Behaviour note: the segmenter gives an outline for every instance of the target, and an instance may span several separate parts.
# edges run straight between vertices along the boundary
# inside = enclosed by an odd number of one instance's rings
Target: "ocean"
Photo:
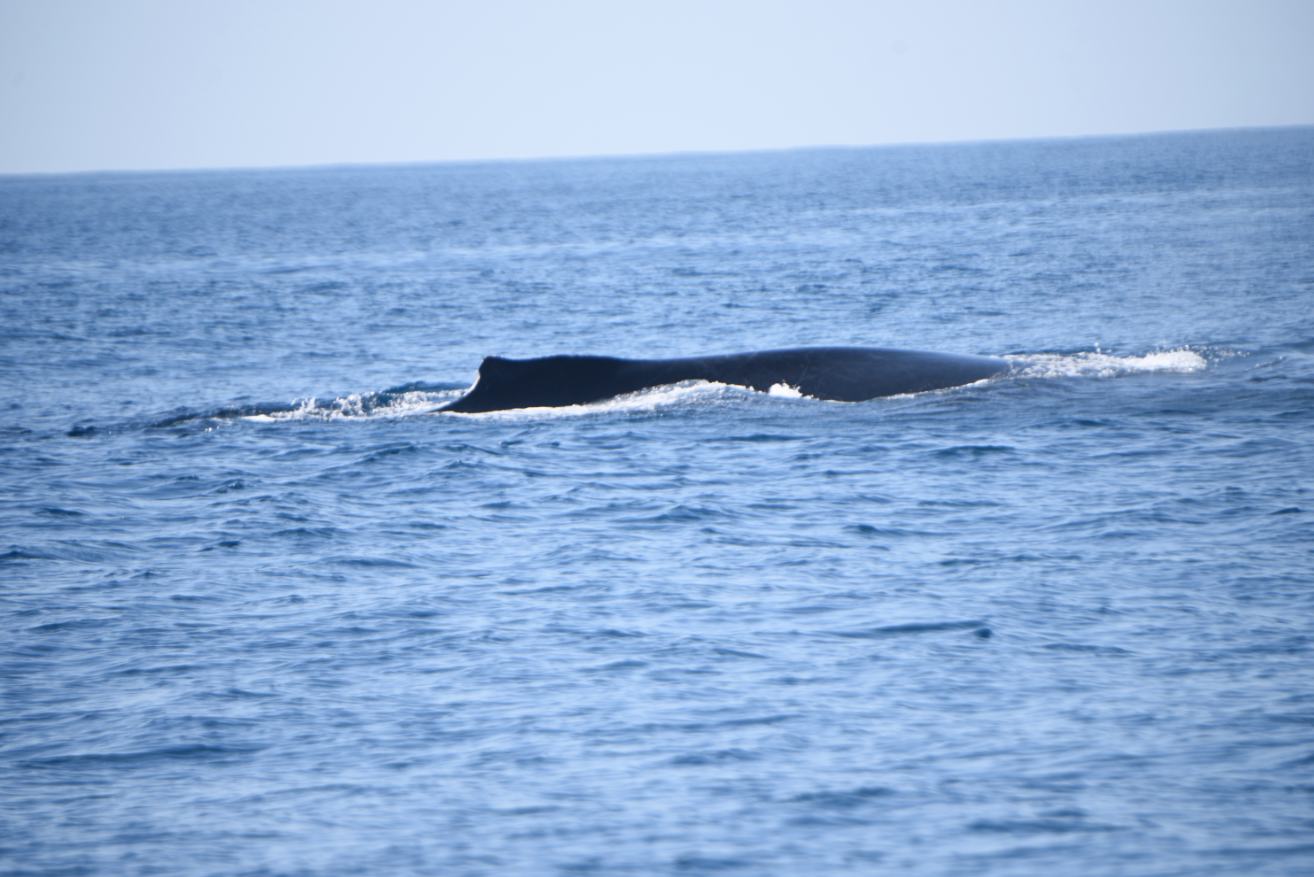
[[[1055,140],[518,162],[0,177],[0,872],[10,875],[1236,875],[1308,875],[1314,857],[1314,127]],[[847,404],[692,381],[581,406],[467,414],[436,412],[471,386],[482,358],[584,353],[653,359],[816,345],[890,347],[1008,357],[1013,373],[959,388]]]

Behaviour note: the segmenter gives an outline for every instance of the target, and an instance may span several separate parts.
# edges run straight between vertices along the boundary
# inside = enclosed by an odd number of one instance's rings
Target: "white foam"
[[[310,398],[298,400],[293,408],[287,411],[247,416],[244,420],[256,422],[281,422],[309,420],[394,419],[432,413],[461,394],[455,391],[443,393],[410,391],[398,394],[388,394],[386,401],[381,401],[376,393],[352,394],[327,401]]]
[[[1011,355],[1004,357],[1018,366],[1020,377],[1060,377],[1077,376],[1110,377],[1133,373],[1156,372],[1175,372],[1182,373],[1202,371],[1209,365],[1205,357],[1193,350],[1184,347],[1172,350],[1158,351],[1140,356],[1118,356],[1097,351],[1065,355],[1055,354]]]
[[[637,392],[585,404],[555,407],[536,407],[472,413],[450,412],[456,416],[489,419],[509,419],[530,418],[535,419],[585,416],[612,412],[645,413],[691,402],[702,402],[756,392],[747,388],[705,381],[686,381],[681,383],[645,389]]]

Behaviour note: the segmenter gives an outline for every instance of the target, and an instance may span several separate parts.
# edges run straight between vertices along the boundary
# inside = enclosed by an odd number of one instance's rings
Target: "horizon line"
[[[586,153],[567,155],[511,156],[383,161],[349,161],[300,164],[261,164],[214,166],[114,167],[57,170],[0,171],[0,179],[67,176],[215,173],[230,172],[305,171],[321,170],[541,163],[604,160],[632,160],[705,157],[751,154],[914,147],[974,145],[978,144],[1135,138],[1180,134],[1196,134],[1235,131],[1257,131],[1314,128],[1314,122],[1286,124],[1226,126],[1103,133],[973,138],[941,140],[898,140],[864,144],[823,144],[735,149],[694,149],[651,152]]]

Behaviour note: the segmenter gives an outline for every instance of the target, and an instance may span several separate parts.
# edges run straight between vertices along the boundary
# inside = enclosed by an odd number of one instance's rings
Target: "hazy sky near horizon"
[[[173,0],[0,0],[0,173],[442,161],[1024,138],[1314,123],[1314,3],[1309,0],[1027,0],[887,2],[876,0],[555,0],[480,0],[337,2],[333,0],[232,0],[223,4]]]

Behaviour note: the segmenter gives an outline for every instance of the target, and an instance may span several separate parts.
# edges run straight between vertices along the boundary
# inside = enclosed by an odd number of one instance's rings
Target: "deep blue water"
[[[1314,864],[1314,128],[1076,140],[520,163],[0,178],[0,872],[16,875],[628,874],[1298,875]],[[1021,373],[957,389],[850,405],[691,383],[579,408],[468,415],[432,413],[471,384],[481,357],[581,352],[648,358],[811,345],[883,346],[1013,356]]]

